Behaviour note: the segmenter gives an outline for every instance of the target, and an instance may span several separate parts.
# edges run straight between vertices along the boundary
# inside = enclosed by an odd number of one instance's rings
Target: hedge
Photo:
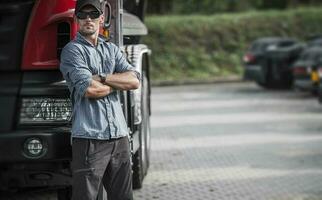
[[[210,15],[160,16],[151,16],[146,18],[146,23],[149,30],[149,35],[143,38],[143,42],[152,49],[151,66],[152,81],[168,80],[181,80],[212,79],[216,77],[221,77],[233,74],[238,75],[242,75],[242,58],[250,43],[254,40],[260,37],[279,36],[290,37],[298,39],[302,41],[313,35],[322,33],[322,8],[303,8],[295,10],[277,11],[253,12],[234,14]]]

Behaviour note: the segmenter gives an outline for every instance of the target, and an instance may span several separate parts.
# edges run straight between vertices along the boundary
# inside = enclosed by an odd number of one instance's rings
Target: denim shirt
[[[70,91],[73,108],[72,111],[72,137],[92,139],[105,140],[123,137],[128,135],[128,130],[120,102],[119,96],[115,90],[107,96],[100,99],[92,99],[85,97],[85,93],[91,82],[92,76],[102,73],[109,74],[126,72],[127,71],[134,71],[139,76],[134,67],[129,64],[118,47],[112,43],[106,42],[101,38],[99,37],[97,47],[88,42],[80,33],[78,33],[75,40],[73,40],[66,45],[62,51],[61,58],[60,69],[65,79]]]

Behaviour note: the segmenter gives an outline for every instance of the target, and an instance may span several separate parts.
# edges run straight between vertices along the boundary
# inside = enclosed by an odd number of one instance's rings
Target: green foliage
[[[227,12],[246,11],[260,9],[260,10],[271,9],[285,9],[289,7],[296,7],[306,5],[321,5],[322,3],[320,0],[161,0],[149,0],[147,10],[149,14],[211,14]]]
[[[316,8],[308,8],[288,11],[277,11],[255,12],[240,14],[229,14],[205,16],[200,15],[188,16],[155,16],[146,18],[146,23],[149,29],[149,35],[144,38],[144,42],[152,49],[152,67],[151,71],[153,80],[201,79],[209,79],[220,76],[225,76],[229,74],[236,74],[241,75],[242,71],[242,57],[251,42],[259,37],[274,36],[283,36],[297,38],[303,40],[314,34],[322,33],[322,9]]]
[[[258,0],[257,3],[256,7],[262,9],[267,9],[265,8],[269,9],[274,8],[279,9],[283,9],[287,8],[289,2],[286,0],[269,0],[271,1],[263,0]]]

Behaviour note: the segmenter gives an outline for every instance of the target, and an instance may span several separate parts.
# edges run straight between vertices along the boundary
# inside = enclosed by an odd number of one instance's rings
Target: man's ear
[[[100,15],[99,19],[99,23],[102,24],[104,24],[105,17],[103,13],[102,15]]]

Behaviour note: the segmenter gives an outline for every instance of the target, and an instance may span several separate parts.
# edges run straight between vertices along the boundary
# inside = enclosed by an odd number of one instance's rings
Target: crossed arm
[[[124,90],[129,90],[136,89],[138,88],[140,84],[135,72],[131,71],[127,71],[127,72],[112,74],[107,75],[105,83],[101,83],[98,75],[94,75],[92,78],[91,82],[85,93],[85,97],[90,98],[101,98],[106,96],[111,93],[113,89]]]
[[[105,83],[101,83],[99,76],[95,75],[93,77],[92,73],[83,57],[81,48],[77,44],[73,43],[69,43],[62,51],[61,58],[60,69],[66,81],[70,83],[75,89],[76,93],[87,98],[91,98],[96,99],[104,97],[110,94],[113,89],[122,90],[129,90],[136,89],[140,86],[139,78],[131,65],[128,64],[125,58],[119,48],[112,44],[111,45],[111,51],[114,51],[115,55],[115,72],[117,73],[107,75]]]

